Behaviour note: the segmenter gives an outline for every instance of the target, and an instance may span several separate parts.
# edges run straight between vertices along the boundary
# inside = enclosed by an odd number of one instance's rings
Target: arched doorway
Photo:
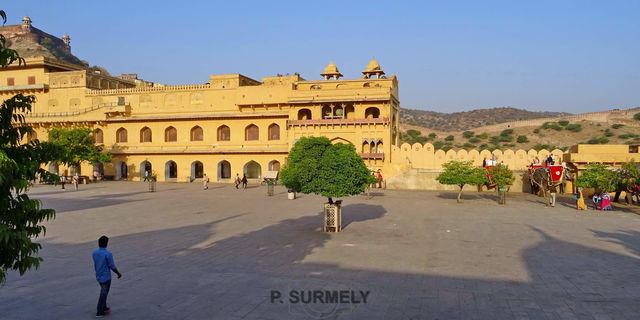
[[[268,169],[269,167],[269,171],[279,171],[280,169],[280,162],[276,160],[272,160],[274,161],[269,162]]]
[[[198,161],[194,161],[191,165],[191,175],[192,179],[204,178],[203,177],[204,171],[204,167],[202,162]]]
[[[153,172],[152,169],[152,165],[149,161],[145,160],[146,161],[141,162],[140,167],[140,179],[143,180],[144,180],[145,174],[145,172],[148,172],[147,177],[149,177],[151,176]]]
[[[243,171],[247,178],[250,179],[259,179],[261,176],[261,166],[256,162],[252,160],[246,163]]]
[[[169,160],[171,161],[166,162],[165,167],[165,180],[168,181],[175,181],[177,178],[177,166],[176,162]]]
[[[116,167],[116,174],[115,179],[118,180],[126,180],[128,177],[128,168],[126,162],[122,161],[118,161],[116,164],[115,169]]]
[[[231,167],[229,162],[225,160],[223,160],[218,163],[217,168],[218,176],[218,180],[225,179],[230,179],[231,177]]]

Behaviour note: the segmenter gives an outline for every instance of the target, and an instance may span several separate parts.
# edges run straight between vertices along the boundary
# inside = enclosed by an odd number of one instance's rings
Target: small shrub
[[[476,145],[469,143],[465,143],[465,144],[461,146],[466,150],[474,149],[476,146]]]
[[[435,150],[442,149],[444,145],[444,142],[442,141],[436,141],[433,143],[434,147]]]
[[[471,143],[478,143],[482,140],[480,138],[476,137],[472,137],[468,140],[470,144]]]
[[[463,133],[463,137],[468,139],[473,137],[474,136],[474,132],[472,131],[464,131]]]
[[[548,129],[552,129],[558,131],[560,131],[564,128],[555,122],[545,122],[541,127],[541,128],[546,130]]]
[[[568,125],[569,123],[569,121],[565,120],[562,120],[558,121],[558,123],[560,126],[564,126],[563,127]]]
[[[516,144],[509,143],[511,144],[503,144],[503,147],[510,148],[516,147]]]
[[[622,134],[617,137],[621,139],[625,139],[638,138],[639,136],[639,135],[628,133],[624,133],[626,134]]]
[[[538,128],[537,128],[532,131],[536,134],[540,133],[540,129]]]
[[[482,149],[487,149],[489,147],[488,144],[484,143],[486,144],[481,144],[479,147],[479,149],[484,150]]]
[[[429,133],[428,137],[429,139],[433,140],[438,137],[437,136],[435,133]]]
[[[483,140],[488,138],[490,136],[485,132],[479,135],[476,135],[477,138],[482,139],[483,139]]]
[[[624,127],[624,124],[613,124],[611,127],[611,128],[616,129],[618,129]]]
[[[447,136],[444,140],[447,141],[452,141],[454,140],[454,136],[452,135]]]
[[[525,143],[529,142],[529,140],[527,136],[523,135],[520,135],[518,136],[516,141],[519,143]]]
[[[573,132],[579,132],[583,129],[582,128],[581,124],[577,124],[578,123],[574,124],[570,124],[565,127],[566,130]]]
[[[603,136],[604,137],[596,137],[592,138],[586,142],[588,143],[586,144],[605,144],[609,142],[609,139]]]
[[[502,131],[500,135],[504,136],[513,134],[513,129],[506,129]]]
[[[608,128],[606,132],[605,130],[604,136],[607,137],[611,137],[615,135],[613,132],[608,131]]]
[[[634,114],[633,118],[638,121],[640,121],[640,112],[635,114]]]

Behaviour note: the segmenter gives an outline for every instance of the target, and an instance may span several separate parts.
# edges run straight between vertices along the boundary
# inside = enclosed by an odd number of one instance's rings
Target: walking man
[[[77,175],[77,171],[72,178],[72,182],[74,186],[75,190],[78,190],[79,178],[78,173]]]
[[[209,179],[207,175],[205,174],[203,174],[202,182],[203,184],[203,189],[206,190],[208,189],[208,185]]]
[[[550,187],[549,185],[549,202],[548,206],[555,207],[556,198],[557,188],[555,185],[551,185]]]
[[[246,189],[247,188],[248,180],[245,173],[244,175],[243,173],[242,181],[241,179],[242,183],[243,189]]]
[[[107,306],[107,295],[108,295],[111,283],[111,271],[117,274],[118,279],[122,277],[122,275],[116,267],[112,254],[107,248],[109,238],[103,235],[99,238],[98,242],[99,248],[93,251],[92,256],[94,263],[96,278],[101,288],[100,294],[97,306],[97,310],[96,317],[103,317],[111,311]]]
[[[63,189],[65,189],[66,178],[65,174],[64,174],[60,176],[60,180],[62,188]]]
[[[239,185],[241,184],[241,180],[239,176],[239,174],[237,174],[234,182],[235,184],[235,188],[238,189],[239,189]]]

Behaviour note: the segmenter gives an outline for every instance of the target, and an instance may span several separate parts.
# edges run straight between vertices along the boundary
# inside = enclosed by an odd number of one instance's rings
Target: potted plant
[[[325,220],[325,231],[333,231],[337,232],[341,230],[341,200],[334,201],[334,198],[360,194],[365,190],[367,185],[374,183],[375,178],[371,176],[364,162],[351,144],[332,144],[327,137],[303,137],[294,145],[289,154],[287,162],[280,173],[282,182],[288,189],[289,193],[301,192],[307,194],[313,193],[327,197],[328,201],[324,206]]]

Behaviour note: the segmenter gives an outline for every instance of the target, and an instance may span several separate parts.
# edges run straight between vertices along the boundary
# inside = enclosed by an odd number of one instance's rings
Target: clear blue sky
[[[483,107],[511,106],[536,110],[579,112],[640,106],[640,0],[618,1],[348,1],[153,1],[42,1],[20,0],[0,4],[8,15],[8,24],[18,24],[22,16],[29,15],[36,27],[58,36],[68,32],[72,39],[72,51],[82,59],[107,68],[113,74],[136,72],[144,79],[171,84],[202,83],[213,73],[240,73],[258,79],[269,75],[298,72],[308,79],[316,79],[328,61],[334,61],[347,78],[359,77],[370,57],[376,57],[386,72],[399,77],[402,107],[451,112]]]

